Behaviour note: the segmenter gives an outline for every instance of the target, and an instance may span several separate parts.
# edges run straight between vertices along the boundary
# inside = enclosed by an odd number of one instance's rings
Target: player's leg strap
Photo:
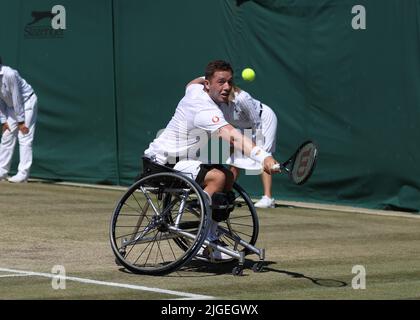
[[[234,206],[235,194],[231,191],[230,191],[226,193],[218,192],[214,193],[212,197],[212,217],[214,221],[220,222],[228,219],[230,214],[233,210]]]

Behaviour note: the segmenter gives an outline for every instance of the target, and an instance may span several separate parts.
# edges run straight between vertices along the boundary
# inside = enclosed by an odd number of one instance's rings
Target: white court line
[[[129,289],[143,291],[147,291],[157,293],[179,296],[183,297],[186,299],[196,300],[211,299],[215,299],[214,297],[183,292],[149,287],[134,285],[111,282],[101,281],[83,278],[63,276],[56,274],[35,272],[2,268],[0,268],[0,271],[18,274],[24,276],[38,276],[43,277],[60,279],[84,283],[99,285]]]
[[[8,274],[4,275],[0,275],[0,278],[15,277],[19,277],[30,276],[32,275],[26,274]]]

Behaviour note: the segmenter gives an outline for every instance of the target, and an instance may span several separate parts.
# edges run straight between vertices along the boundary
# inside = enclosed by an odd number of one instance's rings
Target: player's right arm
[[[24,122],[25,118],[24,104],[22,94],[20,90],[19,89],[19,80],[18,82],[19,76],[16,70],[12,72],[5,75],[5,80],[8,84],[11,92],[12,93],[13,107],[15,111],[17,121],[20,123],[20,122]]]
[[[25,122],[25,116],[24,103],[21,91],[19,89],[19,75],[17,71],[13,71],[11,74],[7,74],[6,80],[12,93],[13,106],[15,111],[17,122],[18,120],[18,128],[23,134],[27,134],[29,131],[28,127],[26,127]]]
[[[254,160],[258,161],[263,165],[264,171],[270,174],[279,171],[271,168],[278,163],[275,159],[261,148],[255,145],[252,140],[245,136],[239,131],[235,129],[232,125],[228,124],[218,129],[218,136],[229,143],[234,146],[235,149],[243,151],[244,154]]]
[[[5,123],[7,119],[6,116],[6,112],[7,106],[4,101],[0,98],[0,120],[1,124]]]
[[[204,86],[205,81],[205,77],[199,77],[189,82],[186,86],[187,87],[191,85],[192,84],[199,84]]]

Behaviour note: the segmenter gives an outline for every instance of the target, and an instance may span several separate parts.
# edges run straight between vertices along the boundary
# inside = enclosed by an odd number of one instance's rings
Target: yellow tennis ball
[[[253,81],[255,78],[255,73],[253,69],[249,68],[245,68],[242,72],[242,78],[246,81]]]

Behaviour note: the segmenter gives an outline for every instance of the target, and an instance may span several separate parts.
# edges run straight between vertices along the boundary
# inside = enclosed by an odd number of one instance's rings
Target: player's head
[[[210,61],[205,70],[205,89],[214,102],[218,104],[224,103],[228,103],[229,99],[229,95],[231,91],[233,84],[233,70],[231,66],[228,62],[221,60]]]

